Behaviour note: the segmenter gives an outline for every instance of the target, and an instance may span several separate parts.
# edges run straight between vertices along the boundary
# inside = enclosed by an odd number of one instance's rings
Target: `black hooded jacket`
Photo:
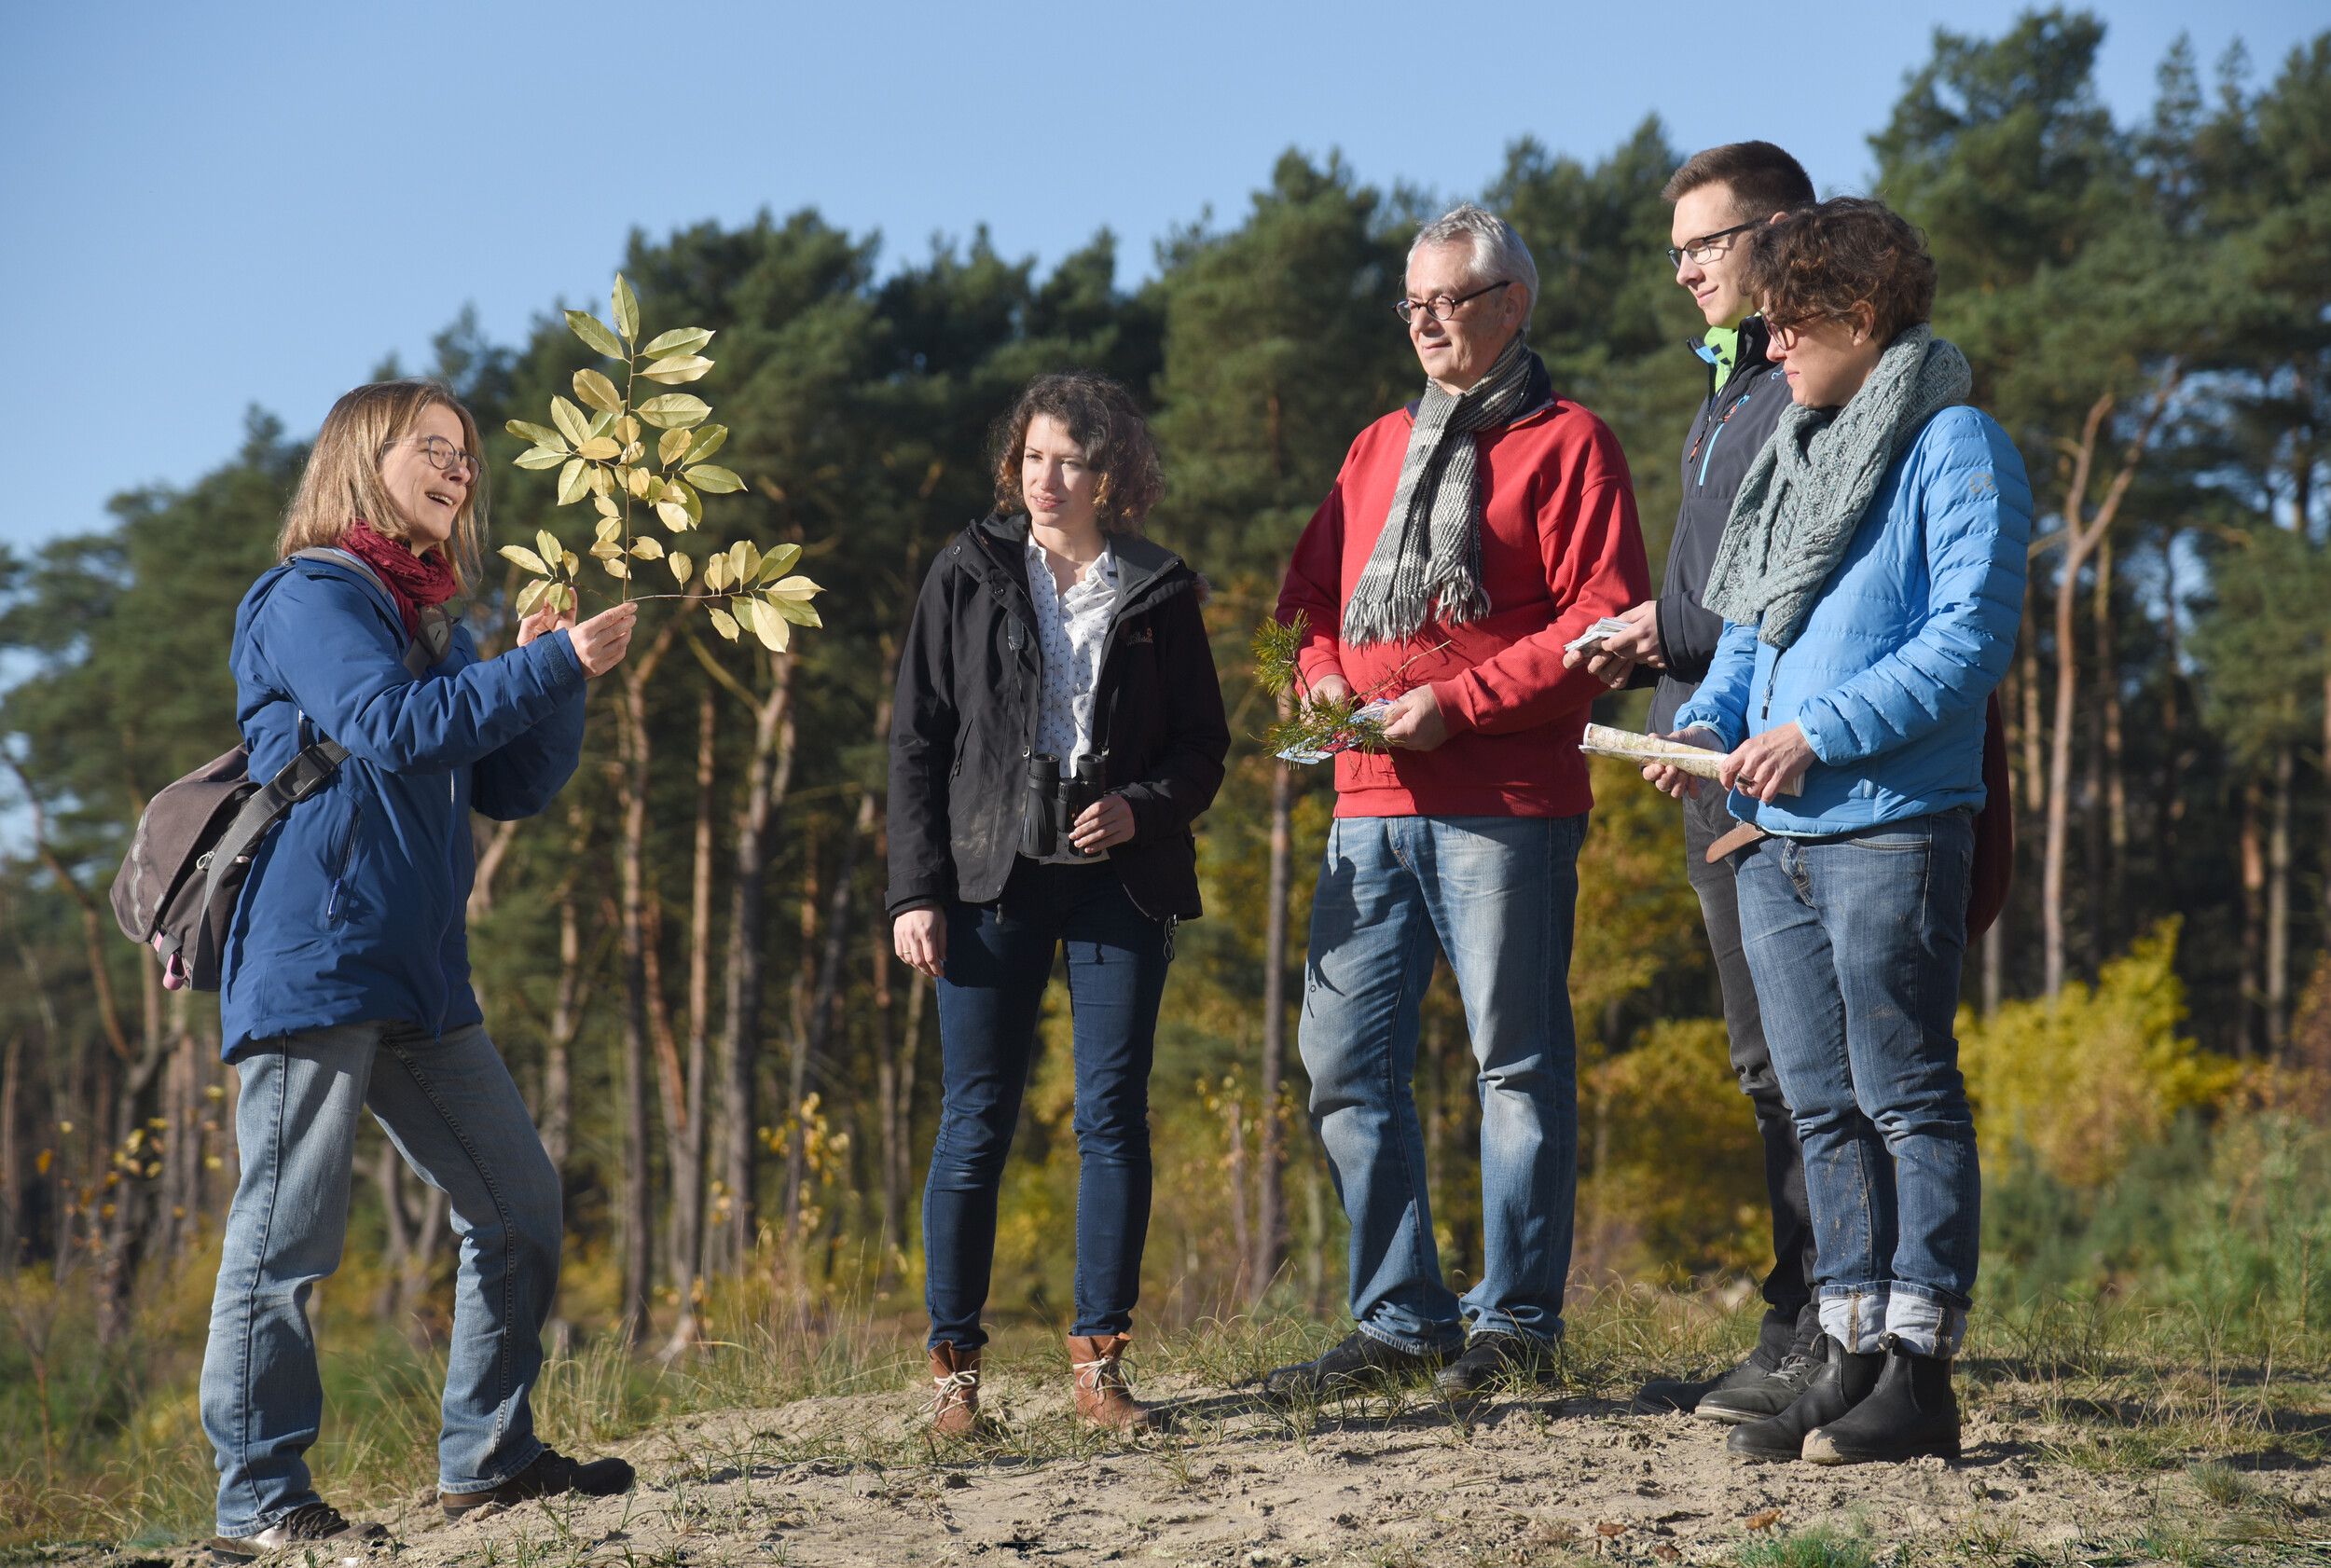
[[[1702,607],[1701,598],[1740,485],[1791,400],[1784,372],[1766,357],[1768,337],[1761,317],[1751,317],[1740,327],[1735,369],[1720,388],[1714,384],[1715,368],[1710,365],[1710,390],[1694,420],[1682,460],[1683,499],[1669,548],[1656,611],[1665,670],[1659,680],[1648,724],[1652,733],[1664,734],[1706,673],[1723,631],[1723,619]]]
[[[890,743],[888,908],[890,915],[954,899],[983,904],[1000,897],[1018,855],[1027,769],[1040,719],[1042,650],[1025,563],[1029,519],[1022,516],[975,522],[942,549],[923,583],[901,659]],[[1177,554],[1139,535],[1113,535],[1119,587],[1096,690],[1094,750],[1106,753],[1106,785],[1133,810],[1135,836],[1108,852],[1135,904],[1152,919],[1193,918],[1201,913],[1192,824],[1211,802],[1223,777],[1229,734],[1217,674],[1201,613],[1202,580]]]

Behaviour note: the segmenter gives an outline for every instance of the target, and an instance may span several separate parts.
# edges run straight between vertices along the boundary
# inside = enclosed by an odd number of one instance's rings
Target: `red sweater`
[[[1276,608],[1282,622],[1305,612],[1310,625],[1298,664],[1307,684],[1340,672],[1362,696],[1390,696],[1430,683],[1451,733],[1431,751],[1344,752],[1334,759],[1339,816],[1566,816],[1587,811],[1593,803],[1585,760],[1577,748],[1593,701],[1606,689],[1583,668],[1564,669],[1563,645],[1600,619],[1648,598],[1649,579],[1627,464],[1618,440],[1595,415],[1557,396],[1502,428],[1477,433],[1483,500],[1483,575],[1490,613],[1455,628],[1431,623],[1413,640],[1347,648],[1340,638],[1343,607],[1370,557],[1392,502],[1414,420],[1406,409],[1387,414],[1361,433],[1294,551]]]

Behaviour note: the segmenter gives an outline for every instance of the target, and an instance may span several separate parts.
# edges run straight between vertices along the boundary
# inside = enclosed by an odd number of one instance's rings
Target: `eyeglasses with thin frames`
[[[442,474],[451,474],[458,463],[462,467],[467,476],[473,478],[481,471],[477,457],[465,449],[457,447],[441,436],[433,433],[399,439],[420,443],[426,459],[434,469]],[[400,441],[392,441],[383,445],[382,453]]]
[[[1434,320],[1444,323],[1451,319],[1460,306],[1485,294],[1509,285],[1510,281],[1500,281],[1488,283],[1461,296],[1436,296],[1423,301],[1404,297],[1394,302],[1392,308],[1404,323],[1412,321],[1414,312],[1422,309]]]
[[[1703,265],[1729,250],[1733,237],[1759,227],[1759,221],[1752,220],[1694,239],[1682,247],[1667,246],[1665,253],[1673,268],[1679,268],[1687,258],[1696,265]]]

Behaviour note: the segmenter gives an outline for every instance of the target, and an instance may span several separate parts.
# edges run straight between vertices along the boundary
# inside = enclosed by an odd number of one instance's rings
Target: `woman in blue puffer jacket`
[[[1928,329],[1936,270],[1915,228],[1878,202],[1840,198],[1778,219],[1759,233],[1748,278],[1795,401],[1742,485],[1703,598],[1728,624],[1709,672],[1675,722],[1728,750],[1722,772],[1732,813],[1764,833],[1735,852],[1744,942],[1780,1080],[1804,1149],[1827,1363],[1801,1397],[1776,1416],[1733,1428],[1727,1446],[1751,1456],[1840,1463],[1959,1454],[1959,1416],[1950,1377],[1977,1276],[1979,1187],[1976,1142],[1953,1035],[1981,777],[1986,699],[2007,667],[2021,612],[2032,499],[2023,463],[1998,423],[1964,403],[1972,380],[1965,356]],[[1646,775],[1678,791],[1688,781],[1657,766]]]
[[[384,1532],[352,1525],[315,1493],[303,1455],[317,1436],[324,1404],[306,1300],[342,1255],[359,1112],[368,1109],[421,1177],[446,1192],[461,1247],[439,1449],[440,1501],[448,1513],[555,1492],[621,1491],[632,1473],[620,1459],[576,1464],[534,1436],[529,1401],[557,1278],[561,1232],[559,1183],[469,987],[463,914],[474,873],[470,811],[506,820],[541,812],[578,764],[586,678],[611,669],[627,650],[635,614],[628,603],[581,624],[547,611],[526,619],[510,652],[487,661],[443,607],[476,572],[487,502],[476,420],[442,385],[397,380],[361,387],[336,403],[320,433],[282,531],[282,563],[260,577],[239,608],[229,661],[253,777],[269,777],[321,736],[348,750],[327,786],[297,805],[256,852],[225,945],[221,1036],[241,1084],[235,1122],[241,1170],[227,1225],[200,1387],[201,1416],[221,1472],[213,1557],[228,1563],[280,1550],[344,1554]]]

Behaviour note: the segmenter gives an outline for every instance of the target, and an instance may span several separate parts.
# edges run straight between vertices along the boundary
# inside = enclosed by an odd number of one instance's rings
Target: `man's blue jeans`
[[[1349,1288],[1351,1314],[1363,1333],[1414,1353],[1453,1348],[1470,1327],[1552,1342],[1561,1336],[1577,1176],[1576,1049],[1567,983],[1584,814],[1565,818],[1400,817],[1335,818],[1313,906],[1300,1049],[1313,1084],[1310,1107],[1350,1224]],[[1422,999],[1439,945],[1456,979],[1479,1069],[1484,1265],[1483,1276],[1461,1302],[1443,1284],[1432,1229],[1423,1135],[1413,1092]]]
[[[556,1290],[561,1239],[561,1190],[525,1105],[483,1026],[474,1025],[437,1038],[413,1025],[370,1022],[318,1029],[254,1045],[236,1065],[241,1086],[235,1121],[241,1173],[228,1216],[200,1390],[201,1417],[220,1470],[217,1530],[228,1537],[251,1536],[317,1497],[303,1455],[317,1437],[324,1410],[315,1343],[306,1307],[313,1285],[335,1272],[342,1254],[360,1111],[369,1108],[409,1166],[447,1195],[460,1250],[439,1448],[441,1491],[486,1491],[517,1474],[542,1452],[528,1401],[542,1361],[541,1334]]]
[[[1064,945],[1071,1011],[1075,1130],[1079,1160],[1072,1335],[1105,1336],[1129,1331],[1138,1297],[1152,1190],[1148,1097],[1156,1022],[1168,970],[1166,927],[1140,913],[1113,866],[1045,864],[1022,859],[996,904],[949,906],[945,972],[937,986],[942,1038],[943,1101],[923,1205],[930,1344],[977,1348],[986,1341],[980,1319],[989,1291],[1001,1179],[1032,1065],[1042,997]]]
[[[1823,1328],[1853,1353],[1872,1352],[1889,1333],[1917,1355],[1955,1355],[1976,1280],[1979,1238],[1979,1177],[1976,1140],[1954,1036],[1973,851],[1972,814],[1954,810],[1827,840],[1766,837],[1738,854],[1738,899],[1744,939],[1775,1067],[1797,1122],[1806,1167]]]

